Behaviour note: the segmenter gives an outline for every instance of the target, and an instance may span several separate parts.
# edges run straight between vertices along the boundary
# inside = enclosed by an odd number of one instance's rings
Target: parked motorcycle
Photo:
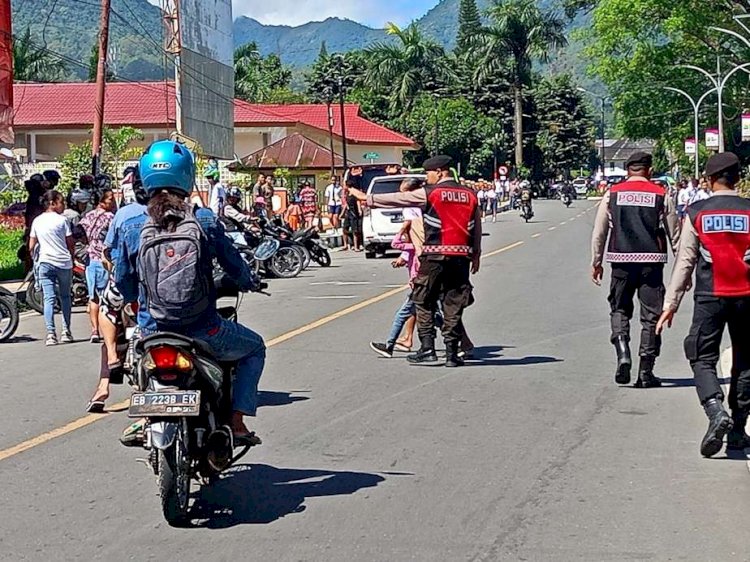
[[[235,443],[229,424],[231,416],[231,381],[237,364],[218,362],[204,343],[178,334],[163,332],[148,336],[136,344],[137,359],[134,370],[138,391],[131,396],[128,414],[130,418],[145,418],[144,446],[149,452],[148,462],[157,478],[163,516],[171,526],[183,526],[189,523],[190,494],[192,479],[204,484],[211,482],[245,455],[252,445],[243,443],[239,445],[240,452],[235,455]],[[236,302],[234,307],[219,308],[219,313],[226,319],[236,321],[242,294],[235,292]],[[218,296],[229,296],[220,287]]]
[[[256,272],[261,268],[268,274],[281,278],[290,278],[298,276],[304,268],[304,256],[298,245],[290,240],[283,239],[266,230],[262,221],[258,226],[235,225],[227,230],[227,234],[241,253],[245,260],[255,268]],[[264,253],[265,258],[261,260],[256,259],[256,250],[262,243],[269,247],[273,246],[273,252]]]
[[[19,315],[16,298],[10,291],[0,287],[0,342],[6,341],[12,337],[18,327],[19,319]]]
[[[85,277],[85,265],[76,259],[74,263],[72,276],[71,293],[72,302],[73,306],[85,306],[88,301],[88,290]],[[41,286],[37,287],[33,268],[26,276],[24,280],[24,285],[26,285],[25,296],[26,304],[32,309],[40,314],[44,313],[44,300]],[[59,301],[55,306],[59,310]]]
[[[330,253],[327,246],[321,239],[316,227],[311,227],[296,231],[293,235],[292,239],[303,246],[307,251],[311,257],[311,259],[317,263],[322,267],[329,267],[332,262]]]

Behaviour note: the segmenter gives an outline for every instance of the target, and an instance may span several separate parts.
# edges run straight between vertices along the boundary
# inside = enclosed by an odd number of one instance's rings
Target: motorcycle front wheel
[[[322,267],[329,267],[332,262],[330,254],[328,250],[324,248],[317,248],[314,252],[312,258]]]
[[[286,247],[279,249],[277,253],[266,262],[271,273],[275,276],[281,278],[292,278],[297,276],[303,271],[304,259],[302,252],[295,247]]]
[[[159,474],[158,479],[159,490],[163,516],[169,525],[175,527],[185,527],[189,522],[189,506],[191,481],[190,476],[190,463],[186,431],[184,422],[178,431],[174,441],[166,450],[159,450],[158,459]]]
[[[5,341],[12,337],[18,327],[19,319],[18,310],[15,301],[12,301],[10,297],[0,297],[0,342]]]

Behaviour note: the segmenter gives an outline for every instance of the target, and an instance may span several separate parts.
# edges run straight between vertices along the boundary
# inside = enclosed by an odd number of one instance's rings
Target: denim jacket
[[[141,230],[148,219],[148,215],[139,215],[129,219],[122,224],[118,239],[118,247],[115,256],[115,284],[126,302],[133,302],[137,300],[139,304],[138,324],[141,329],[147,332],[157,331],[157,325],[148,311],[144,286],[139,281],[137,271],[137,260],[140,243]],[[241,290],[248,290],[252,287],[253,279],[251,271],[231,241],[225,234],[224,228],[210,209],[200,208],[195,211],[195,217],[207,236],[212,259],[217,259],[222,268],[238,285]],[[216,298],[211,298],[211,306],[195,325],[207,326],[217,324],[218,320],[215,304]]]

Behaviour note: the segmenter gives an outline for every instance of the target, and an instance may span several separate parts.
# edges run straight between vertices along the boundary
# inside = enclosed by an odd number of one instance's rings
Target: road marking
[[[560,223],[560,226],[566,225],[568,221],[564,221]]]
[[[576,217],[572,217],[568,220],[572,221],[576,220]]]
[[[0,450],[0,461],[10,458],[28,450],[51,441],[101,420],[108,418],[111,414],[129,407],[129,399],[112,405],[105,414],[90,414],[70,422],[60,427],[44,433],[8,448]],[[378,303],[409,289],[409,285],[403,285],[381,294],[370,298],[283,334],[266,342],[266,348],[274,347],[303,334],[321,327],[338,319]],[[524,241],[519,241],[494,251],[484,254],[484,258],[491,257],[523,245]]]
[[[334,300],[339,299],[344,300],[357,298],[357,295],[329,295],[327,296],[312,296],[304,297],[308,300]]]
[[[541,236],[541,233],[537,233],[533,235],[532,234],[532,238],[537,238]]]
[[[372,284],[371,282],[357,281],[351,281],[347,282],[343,281],[331,281],[327,282],[311,282],[310,285],[313,286],[322,286],[326,285],[343,286],[368,285]]]
[[[553,227],[555,226],[548,228],[548,231],[552,231],[556,230],[557,227]]]

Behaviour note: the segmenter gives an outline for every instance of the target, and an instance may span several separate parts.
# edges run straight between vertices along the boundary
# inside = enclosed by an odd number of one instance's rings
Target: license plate
[[[128,417],[144,417],[197,416],[200,412],[200,391],[171,391],[169,392],[157,392],[135,393],[131,396]]]

